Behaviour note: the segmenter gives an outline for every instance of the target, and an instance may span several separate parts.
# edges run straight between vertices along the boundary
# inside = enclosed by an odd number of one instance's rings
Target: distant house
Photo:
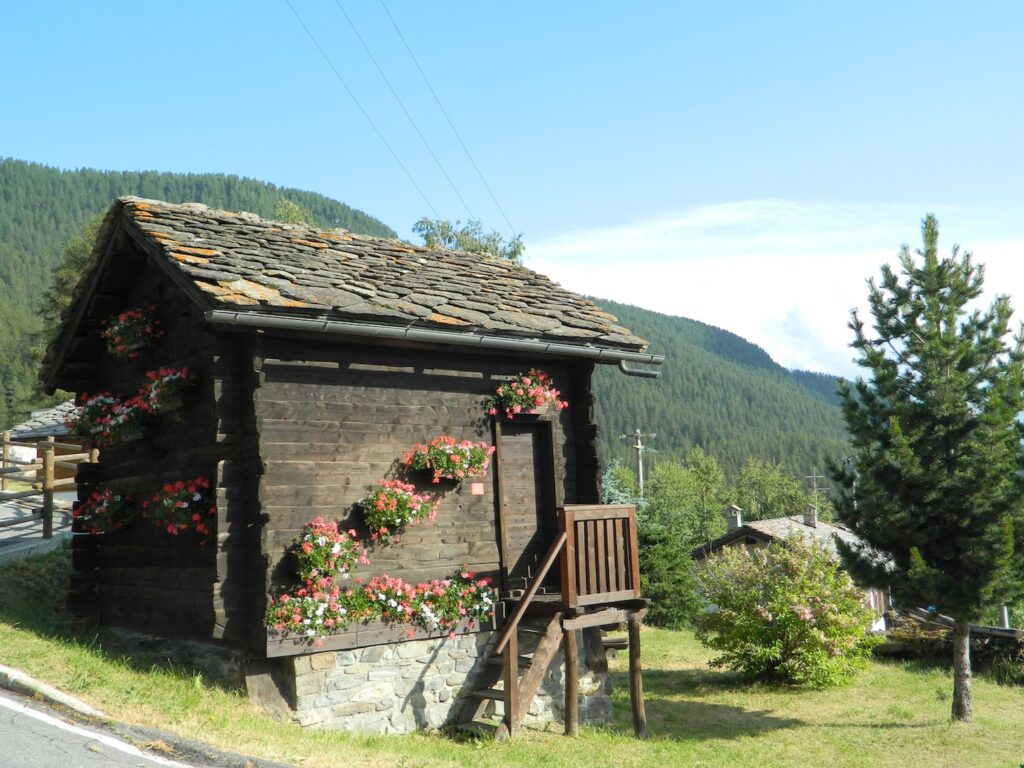
[[[852,545],[861,544],[861,539],[840,524],[819,520],[814,505],[808,505],[803,515],[744,522],[740,508],[733,505],[725,510],[728,527],[727,533],[692,552],[692,556],[699,562],[711,555],[729,547],[742,546],[752,549],[764,547],[774,541],[780,541],[795,535],[811,538],[821,543],[838,558],[837,540]],[[873,588],[864,588],[864,604],[873,611],[876,618],[871,630],[880,631],[885,629],[884,615],[890,606],[888,592]]]
[[[494,447],[491,470],[473,482],[435,486],[421,477],[416,487],[442,496],[435,522],[407,528],[398,544],[374,545],[357,575],[365,580],[386,575],[414,585],[469,570],[492,579],[510,612],[552,552],[563,559],[542,583],[552,606],[524,689],[551,681],[561,641],[573,658],[576,631],[584,631],[585,661],[603,675],[604,654],[597,626],[641,619],[634,510],[597,507],[599,472],[591,381],[595,364],[617,364],[627,375],[635,364],[661,363],[615,317],[527,268],[502,259],[260,219],[256,215],[122,197],[101,224],[91,269],[84,275],[43,364],[45,386],[132,399],[154,371],[187,372],[196,382],[174,409],[102,449],[99,463],[79,469],[80,495],[102,488],[148,499],[200,477],[216,505],[202,531],[171,532],[136,519],[127,528],[75,537],[74,607],[88,619],[166,637],[214,644],[242,658],[251,696],[305,725],[377,732],[400,732],[452,722],[465,704],[504,702],[509,726],[528,713],[554,720],[561,706],[551,688],[547,704],[534,706],[532,693],[508,703],[512,694],[479,689],[496,667],[487,657],[496,635],[490,622],[456,638],[385,622],[352,624],[313,645],[308,638],[267,627],[268,598],[296,586],[295,558],[289,550],[307,523],[320,515],[369,540],[361,502],[383,478],[395,478],[409,449],[444,435]],[[568,405],[510,419],[485,404],[496,388],[535,368],[550,374]],[[154,315],[163,333],[125,357],[101,337],[106,320],[130,311]],[[579,686],[583,719],[607,719],[610,705],[601,676]],[[519,660],[514,639],[504,646],[514,671]],[[572,550],[569,542],[577,523],[583,541]]]
[[[33,461],[37,455],[37,450],[32,444],[54,437],[59,444],[55,450],[57,457],[78,452],[84,443],[82,439],[69,433],[66,421],[74,410],[74,401],[67,401],[49,408],[33,410],[27,420],[11,427],[5,433],[14,444],[9,446],[0,459],[0,468],[6,467],[5,458],[17,461]],[[55,472],[58,479],[74,477],[74,470],[59,466]],[[0,484],[5,488],[7,484]]]
[[[51,436],[63,439],[68,435],[68,429],[66,421],[74,410],[74,403],[70,400],[49,408],[31,411],[29,419],[10,428],[12,439],[21,440],[34,440]]]

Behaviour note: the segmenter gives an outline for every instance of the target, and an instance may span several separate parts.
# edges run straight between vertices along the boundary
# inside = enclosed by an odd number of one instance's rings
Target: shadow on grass
[[[71,567],[70,549],[63,548],[42,556],[11,562],[0,566],[0,621],[41,637],[88,649],[103,660],[142,673],[157,671],[190,683],[198,687],[217,688],[227,691],[244,690],[244,683],[231,677],[227,671],[214,660],[188,653],[189,644],[168,644],[158,638],[122,633],[116,630],[78,630],[65,607]]]
[[[775,716],[768,710],[757,710],[700,700],[702,695],[748,688],[752,684],[736,674],[705,669],[671,670],[649,670],[643,672],[644,697],[649,729],[653,737],[679,741],[738,738],[757,735],[765,732],[804,725],[802,720]],[[630,707],[628,679],[624,673],[613,673],[613,696],[617,712],[623,714],[609,727],[613,732],[632,735],[632,724],[629,718]]]

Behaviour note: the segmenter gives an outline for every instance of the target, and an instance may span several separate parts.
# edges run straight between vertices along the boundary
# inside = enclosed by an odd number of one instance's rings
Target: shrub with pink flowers
[[[167,367],[145,372],[145,382],[139,391],[138,396],[139,400],[145,404],[152,413],[157,414],[173,409],[180,401],[181,394],[196,382],[196,376],[185,367],[179,369]]]
[[[81,530],[93,535],[123,528],[132,521],[132,507],[133,495],[118,493],[108,488],[95,490],[84,500],[75,504],[71,516],[78,521]]]
[[[495,395],[488,399],[485,406],[489,415],[503,413],[506,418],[511,419],[520,414],[532,414],[545,405],[552,404],[559,410],[566,408],[568,403],[560,399],[560,393],[546,373],[537,369],[531,369],[525,374],[519,374],[510,381],[497,386]]]
[[[370,531],[372,540],[385,542],[394,538],[406,525],[418,523],[424,520],[432,521],[436,518],[438,502],[428,494],[418,494],[414,485],[395,480],[381,480],[378,484],[361,503],[367,527]]]
[[[139,433],[144,426],[150,412],[148,406],[137,396],[124,401],[112,396],[108,391],[91,396],[84,394],[78,398],[79,404],[66,423],[72,434],[86,437],[94,447],[105,447],[122,442],[129,436]]]
[[[465,479],[485,475],[495,447],[482,442],[475,443],[465,440],[459,442],[449,435],[443,435],[426,444],[417,444],[405,457],[405,462],[408,467],[418,470],[429,470],[432,474],[432,482],[436,484],[445,479],[460,482]]]
[[[863,667],[879,639],[868,634],[873,615],[863,604],[863,592],[858,589],[825,544],[813,539],[792,536],[751,551],[737,545],[707,558],[706,566],[698,571],[698,583],[710,609],[697,619],[697,639],[720,654],[710,662],[712,666],[725,666],[751,678],[789,683],[812,688],[835,685],[848,681],[858,668]]]
[[[147,308],[133,308],[111,317],[104,322],[101,336],[106,340],[108,351],[115,356],[133,359],[138,357],[138,349],[162,337],[161,322],[153,317],[156,307],[150,304]]]
[[[173,482],[164,484],[160,491],[141,504],[141,515],[169,534],[176,536],[185,531],[192,530],[200,536],[200,544],[204,544],[211,532],[210,521],[216,511],[215,505],[210,499],[210,482],[205,476],[192,479]]]

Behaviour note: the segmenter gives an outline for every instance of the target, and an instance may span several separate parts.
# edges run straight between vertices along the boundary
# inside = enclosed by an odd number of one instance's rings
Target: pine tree
[[[845,492],[837,501],[837,513],[867,545],[843,552],[848,568],[865,582],[889,588],[902,606],[932,606],[953,618],[954,666],[953,718],[964,721],[973,719],[968,625],[979,620],[987,607],[1011,601],[1021,593],[1024,570],[1024,469],[1021,441],[1024,431],[1017,417],[1024,409],[1021,336],[1009,333],[1011,307],[1007,296],[998,296],[985,311],[969,308],[982,292],[984,269],[954,247],[949,259],[937,256],[938,223],[931,214],[922,221],[923,249],[912,255],[907,245],[900,250],[900,272],[883,265],[880,285],[869,280],[869,305],[875,321],[869,332],[855,311],[850,322],[859,364],[869,375],[841,388],[844,415],[855,451],[849,463],[831,468]]]

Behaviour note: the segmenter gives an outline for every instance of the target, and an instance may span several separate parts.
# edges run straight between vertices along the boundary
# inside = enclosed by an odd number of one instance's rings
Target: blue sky
[[[490,228],[524,232],[528,263],[576,290],[711,322],[754,340],[785,365],[849,373],[847,310],[864,303],[864,281],[906,241],[917,242],[919,221],[927,210],[938,213],[946,248],[956,239],[988,265],[992,289],[1024,296],[1024,270],[1016,266],[1024,244],[1023,66],[1024,6],[1014,3],[464,3],[384,1],[506,215],[496,207],[430,94],[380,0],[291,0],[297,16],[285,0],[243,2],[107,3],[9,3],[0,32],[0,66],[5,75],[0,123],[0,155],[60,166],[232,173],[324,193],[375,215],[411,239],[410,225],[422,215],[480,219]],[[355,26],[444,168],[439,169],[358,40]],[[319,44],[423,193],[417,191],[317,49]]]

